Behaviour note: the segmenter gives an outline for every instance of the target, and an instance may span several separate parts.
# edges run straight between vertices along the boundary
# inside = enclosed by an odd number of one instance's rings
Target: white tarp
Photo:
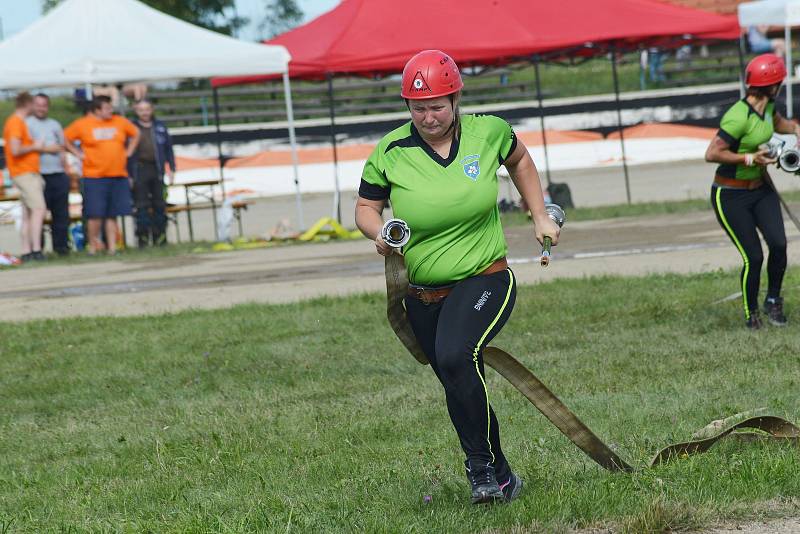
[[[61,4],[24,30],[0,44],[0,89],[15,89],[142,81],[168,80],[220,76],[285,73],[291,56],[284,47],[243,42],[190,24],[160,12],[135,0],[64,0]]]
[[[791,26],[800,25],[800,0],[761,0],[752,2],[746,2],[738,5],[738,18],[740,26],[744,28],[748,26],[764,25],[781,26]]]
[[[160,12],[136,0],[65,0],[54,9],[22,31],[0,44],[0,89],[20,89],[99,84],[113,84],[257,74],[283,74],[289,134],[294,160],[294,178],[297,195],[298,227],[303,228],[303,220],[298,175],[292,105],[288,74],[289,53],[285,47],[244,42],[190,24]]]
[[[786,55],[786,63],[788,71],[787,96],[787,118],[793,118],[793,98],[792,79],[795,75],[793,68],[791,40],[791,26],[800,25],[800,0],[760,0],[752,2],[746,2],[738,5],[738,18],[741,28],[760,25],[784,26],[784,36],[787,44]]]

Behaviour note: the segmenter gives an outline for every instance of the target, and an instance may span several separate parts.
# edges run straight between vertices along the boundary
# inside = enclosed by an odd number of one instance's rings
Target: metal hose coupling
[[[394,218],[385,222],[381,230],[380,235],[383,241],[392,248],[399,249],[408,243],[411,233],[410,229],[407,223],[401,219]]]
[[[797,173],[800,169],[800,150],[789,148],[784,148],[779,157],[777,164],[783,171],[791,173]]]
[[[800,172],[800,151],[796,148],[788,148],[784,140],[773,137],[769,142],[759,146],[759,150],[767,150],[766,157],[777,160],[776,164],[783,171],[791,173],[796,173]]]
[[[545,212],[549,218],[561,228],[566,221],[566,215],[564,210],[559,205],[552,203],[547,203],[545,206]],[[545,236],[543,242],[543,247],[540,259],[540,264],[544,267],[548,266],[549,264],[551,253],[552,240],[551,236]]]

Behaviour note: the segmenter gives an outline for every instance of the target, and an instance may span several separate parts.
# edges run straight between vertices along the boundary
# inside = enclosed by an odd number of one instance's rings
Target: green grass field
[[[728,518],[798,513],[800,457],[796,448],[770,443],[726,442],[708,453],[630,475],[607,473],[588,460],[501,378],[488,370],[489,392],[499,416],[507,456],[527,483],[522,497],[511,506],[470,507],[457,440],[447,418],[442,391],[431,371],[407,355],[386,324],[384,296],[370,294],[281,306],[249,305],[222,311],[197,311],[161,316],[1,323],[0,375],[0,532],[92,531],[155,532],[558,532],[574,526],[612,525],[628,532],[691,528]],[[752,333],[743,329],[738,302],[711,303],[736,290],[735,274],[716,272],[703,275],[583,279],[521,287],[514,316],[495,342],[520,358],[601,436],[630,461],[643,465],[660,446],[684,439],[713,419],[758,407],[799,420],[800,313],[796,307],[800,270],[790,270],[786,284],[791,327]]]

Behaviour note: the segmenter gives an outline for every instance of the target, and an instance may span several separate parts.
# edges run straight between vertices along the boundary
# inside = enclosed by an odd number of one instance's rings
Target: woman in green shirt
[[[411,120],[382,138],[365,165],[356,208],[356,222],[360,230],[375,243],[378,253],[387,257],[393,250],[381,239],[382,215],[387,199],[391,199],[394,216],[407,221],[412,235],[403,252],[411,284],[405,304],[410,324],[435,373],[443,385],[449,414],[466,456],[465,465],[472,488],[473,504],[515,499],[523,482],[511,469],[501,450],[497,419],[488,400],[482,356],[483,349],[499,332],[512,312],[516,293],[515,280],[506,260],[507,248],[497,206],[498,187],[496,173],[499,165],[505,165],[524,200],[532,209],[536,239],[541,243],[547,235],[557,244],[560,228],[546,216],[539,177],[531,157],[506,121],[494,116],[460,115],[458,105],[463,84],[458,66],[446,53],[430,49],[413,56],[404,69],[401,94],[410,110]]]
[[[746,324],[748,328],[759,329],[763,326],[758,309],[758,295],[763,255],[758,230],[762,233],[769,249],[767,294],[764,303],[764,311],[771,325],[785,326],[787,321],[783,311],[783,300],[780,294],[783,278],[787,263],[786,238],[779,200],[767,173],[766,166],[775,162],[761,146],[769,141],[774,132],[798,135],[800,126],[782,117],[775,109],[774,101],[786,76],[786,69],[781,59],[773,54],[763,54],[751,60],[746,69],[747,94],[745,98],[735,103],[722,117],[720,128],[706,151],[706,161],[719,163],[711,192],[711,201],[720,224],[733,242],[743,259],[743,267],[740,275]]]

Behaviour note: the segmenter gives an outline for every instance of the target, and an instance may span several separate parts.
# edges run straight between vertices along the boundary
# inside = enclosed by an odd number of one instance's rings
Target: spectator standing
[[[83,203],[84,215],[88,222],[89,253],[93,254],[102,249],[101,227],[104,227],[108,254],[115,254],[118,229],[116,217],[130,215],[132,211],[131,192],[127,174],[126,163],[138,145],[140,135],[138,129],[127,119],[114,114],[110,99],[101,95],[91,102],[88,114],[69,125],[64,132],[67,141],[71,143],[80,142],[83,158]]]
[[[164,179],[165,171],[170,185],[174,184],[175,160],[171,138],[166,125],[154,117],[154,106],[149,101],[143,100],[134,105],[137,117],[133,122],[139,129],[141,134],[139,143],[129,162],[129,174],[133,179],[133,189],[136,212],[138,247],[143,248],[149,244],[152,237],[152,245],[166,245],[166,226],[167,222]]]
[[[69,254],[68,236],[69,218],[69,200],[70,180],[65,171],[65,152],[62,150],[56,153],[43,153],[40,157],[40,173],[44,180],[44,198],[51,217],[51,228],[53,251],[62,256]],[[25,119],[32,138],[46,145],[54,145],[73,150],[72,146],[66,147],[62,127],[56,120],[48,117],[49,111],[49,96],[39,92],[33,99],[32,114]]]
[[[33,105],[33,98],[27,91],[17,95],[15,112],[6,120],[3,133],[6,164],[13,182],[20,192],[22,207],[21,239],[22,243],[22,261],[43,260],[44,256],[41,249],[42,228],[46,210],[43,179],[40,173],[40,153],[58,153],[62,148],[57,145],[46,145],[42,142],[32,138],[26,123],[26,118],[30,115]]]
[[[747,36],[749,47],[751,52],[757,54],[769,53],[771,52],[782,58],[786,55],[786,44],[785,40],[780,38],[771,39],[766,35],[769,29],[768,25],[750,26],[747,31]]]

